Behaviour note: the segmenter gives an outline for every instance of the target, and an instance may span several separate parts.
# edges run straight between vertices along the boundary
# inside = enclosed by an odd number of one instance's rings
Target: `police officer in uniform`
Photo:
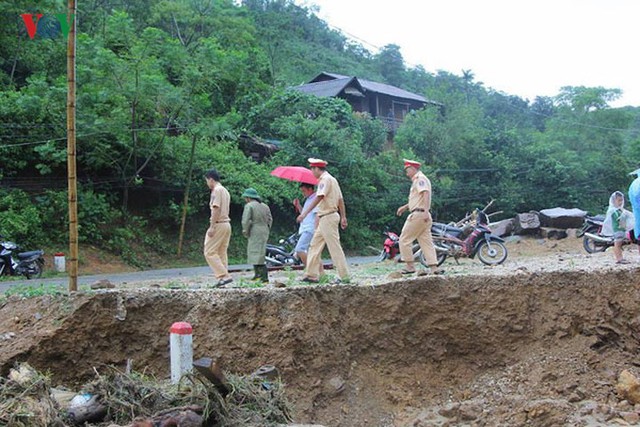
[[[345,256],[340,243],[339,228],[346,229],[347,225],[346,211],[342,194],[338,181],[326,171],[327,162],[321,159],[309,158],[308,160],[311,171],[318,180],[316,197],[310,205],[305,207],[303,211],[297,218],[297,222],[301,223],[308,214],[317,206],[317,225],[311,241],[308,256],[308,261],[302,281],[315,283],[319,281],[322,252],[326,244],[333,262],[340,278],[337,283],[349,283],[349,272]]]
[[[230,196],[228,190],[221,185],[219,175],[216,169],[212,169],[205,173],[205,178],[207,185],[211,191],[210,201],[209,203],[211,212],[210,221],[210,225],[205,236],[204,249],[204,255],[207,262],[213,271],[215,276],[218,280],[214,286],[222,286],[234,281],[228,272],[228,264],[227,251],[229,244],[231,234],[231,230],[229,214]]]
[[[404,159],[404,167],[407,177],[412,180],[408,203],[397,209],[397,215],[400,216],[409,209],[410,213],[406,220],[399,238],[399,246],[402,260],[406,261],[406,267],[401,270],[401,274],[411,274],[416,272],[412,248],[413,242],[417,239],[427,262],[433,274],[442,274],[443,270],[438,269],[436,253],[433,243],[431,234],[432,218],[430,212],[432,191],[430,181],[419,169],[421,164],[416,161]]]

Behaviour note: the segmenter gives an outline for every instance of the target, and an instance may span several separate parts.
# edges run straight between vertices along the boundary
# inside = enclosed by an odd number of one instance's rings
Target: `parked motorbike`
[[[301,260],[295,256],[294,250],[299,238],[298,234],[294,233],[285,239],[280,239],[278,245],[271,244],[267,244],[266,251],[266,256],[265,258],[267,267],[280,267],[300,265],[302,264]]]
[[[28,279],[41,277],[45,261],[43,256],[45,251],[39,250],[24,252],[18,252],[19,246],[13,242],[4,240],[4,236],[0,236],[0,275],[14,276],[23,275]]]
[[[382,235],[386,236],[383,244],[383,248],[380,252],[377,261],[380,262],[390,259],[393,260],[399,257],[399,235],[389,230],[385,230]],[[419,260],[419,248],[420,250],[418,243],[413,245],[414,260]]]
[[[583,237],[583,248],[589,253],[603,252],[608,248],[614,246],[614,240],[613,236],[606,236],[602,235],[602,229],[605,218],[605,215],[586,216],[584,222],[582,229],[577,233],[577,237]],[[623,241],[623,246],[637,242],[632,229],[631,231],[627,232],[625,239]]]
[[[377,260],[379,262],[389,259],[395,259],[399,252],[399,235],[389,230],[385,230],[382,235],[386,236],[383,245],[383,249],[381,250]]]
[[[456,259],[463,257],[473,258],[477,255],[480,261],[487,265],[497,265],[503,263],[509,254],[502,238],[493,234],[488,226],[488,217],[483,209],[476,209],[470,216],[468,223],[462,227],[442,223],[434,222],[432,226],[432,235],[437,257],[438,265],[443,264],[447,257],[452,257]],[[420,250],[420,260],[423,265],[427,265],[424,256]]]

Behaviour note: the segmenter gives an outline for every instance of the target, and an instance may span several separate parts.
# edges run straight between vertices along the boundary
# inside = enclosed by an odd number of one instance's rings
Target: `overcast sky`
[[[562,86],[578,86],[616,88],[623,90],[622,98],[611,106],[640,105],[640,0],[386,0],[296,0],[297,4],[320,7],[317,14],[331,26],[364,45],[371,52],[390,43],[398,45],[408,67],[421,65],[429,72],[443,70],[460,76],[463,69],[473,71],[476,81],[496,90],[532,100],[537,96],[556,96]]]

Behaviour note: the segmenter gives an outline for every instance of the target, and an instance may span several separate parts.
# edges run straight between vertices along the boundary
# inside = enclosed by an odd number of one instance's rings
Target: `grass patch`
[[[62,285],[48,284],[44,284],[18,284],[5,291],[3,295],[5,297],[17,296],[23,298],[32,298],[47,295],[59,296],[67,294],[67,289]]]

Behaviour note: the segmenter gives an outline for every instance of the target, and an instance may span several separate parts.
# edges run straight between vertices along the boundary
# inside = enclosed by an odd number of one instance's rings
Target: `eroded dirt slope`
[[[124,365],[131,358],[137,370],[146,367],[159,376],[169,375],[168,330],[173,321],[189,321],[194,327],[195,357],[219,357],[227,370],[246,374],[267,363],[279,367],[295,407],[298,421],[321,423],[330,426],[535,425],[598,425],[619,416],[623,411],[613,389],[620,370],[634,368],[640,344],[640,285],[635,267],[624,270],[530,273],[472,276],[427,277],[368,286],[332,286],[247,290],[192,290],[128,289],[61,297],[46,297],[24,300],[12,298],[0,310],[0,366],[4,375],[15,361],[27,361],[39,370],[50,371],[58,382],[69,385],[82,383],[94,375],[92,368],[104,364]]]

